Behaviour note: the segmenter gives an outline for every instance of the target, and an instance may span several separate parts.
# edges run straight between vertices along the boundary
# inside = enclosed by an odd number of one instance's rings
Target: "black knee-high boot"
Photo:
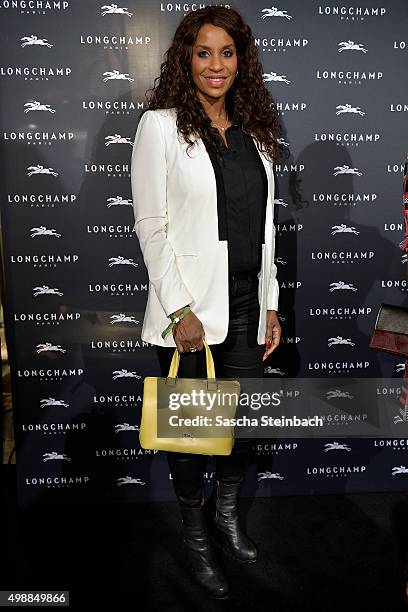
[[[210,596],[219,599],[224,599],[230,596],[228,583],[215,556],[209,540],[203,507],[204,502],[203,489],[203,470],[205,465],[206,457],[199,455],[193,455],[181,453],[167,453],[169,466],[171,471],[176,495],[179,502],[182,519],[183,545],[189,567],[193,577],[199,586]]]
[[[234,444],[233,451],[229,457],[217,457],[216,478],[212,495],[206,505],[206,511],[211,533],[215,536],[215,540],[235,558],[245,563],[256,562],[258,555],[257,547],[244,531],[239,523],[238,510],[238,499],[240,486],[243,480],[252,446],[252,439],[237,439]]]

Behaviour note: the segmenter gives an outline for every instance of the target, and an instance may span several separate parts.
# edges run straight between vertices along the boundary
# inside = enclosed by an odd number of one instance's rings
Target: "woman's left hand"
[[[277,311],[273,310],[267,310],[266,313],[267,318],[265,340],[266,348],[262,360],[263,361],[279,346],[281,337],[281,327],[277,315]]]

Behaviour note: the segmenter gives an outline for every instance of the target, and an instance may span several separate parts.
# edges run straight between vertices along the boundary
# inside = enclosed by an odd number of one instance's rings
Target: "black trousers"
[[[262,358],[266,346],[257,343],[257,334],[260,310],[258,299],[258,280],[256,274],[243,277],[231,276],[229,282],[229,326],[227,336],[221,344],[209,345],[213,356],[216,376],[220,378],[262,378],[264,369]],[[208,457],[204,455],[171,452],[167,452],[167,458],[177,498],[182,503],[192,506],[200,505],[203,487],[203,475]],[[231,455],[216,457],[216,479],[225,483],[240,483],[245,473],[254,441],[249,438],[236,438]],[[206,369],[205,350],[181,353],[178,377],[206,377]],[[167,376],[174,349],[167,347],[156,347],[162,376]]]

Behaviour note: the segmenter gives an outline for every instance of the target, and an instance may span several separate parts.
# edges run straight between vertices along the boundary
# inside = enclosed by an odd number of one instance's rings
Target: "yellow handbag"
[[[213,358],[209,347],[205,340],[207,378],[181,378],[177,377],[180,361],[180,354],[176,348],[172,359],[167,377],[148,377],[144,378],[142,414],[139,437],[141,447],[147,449],[209,455],[231,455],[234,439],[234,428],[229,424],[229,420],[235,418],[240,392],[240,382],[235,380],[216,380],[215,375],[215,370]],[[212,419],[212,425],[207,427],[181,426],[177,428],[178,437],[158,437],[158,422],[160,432],[167,431],[169,427],[169,414],[174,415],[177,411],[177,420],[184,419],[198,414]],[[201,408],[195,408],[194,403],[181,403],[178,408],[169,409],[169,397],[173,398],[175,394],[188,394],[191,399],[193,391],[202,396],[216,394],[210,409]],[[227,424],[220,426],[215,424],[218,418],[227,419]],[[228,405],[223,405],[220,399],[225,397]],[[202,435],[204,429],[206,436]],[[201,435],[196,434],[199,430]]]

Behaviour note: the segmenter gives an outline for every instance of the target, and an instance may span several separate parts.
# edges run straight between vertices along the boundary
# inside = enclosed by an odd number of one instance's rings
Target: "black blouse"
[[[209,153],[216,177],[217,191],[218,222],[219,240],[228,240],[229,266],[229,275],[251,272],[258,272],[261,268],[262,245],[264,238],[265,215],[268,189],[267,177],[264,166],[252,137],[244,132],[240,123],[235,123],[225,130],[225,135],[228,147],[224,144],[222,154]]]

